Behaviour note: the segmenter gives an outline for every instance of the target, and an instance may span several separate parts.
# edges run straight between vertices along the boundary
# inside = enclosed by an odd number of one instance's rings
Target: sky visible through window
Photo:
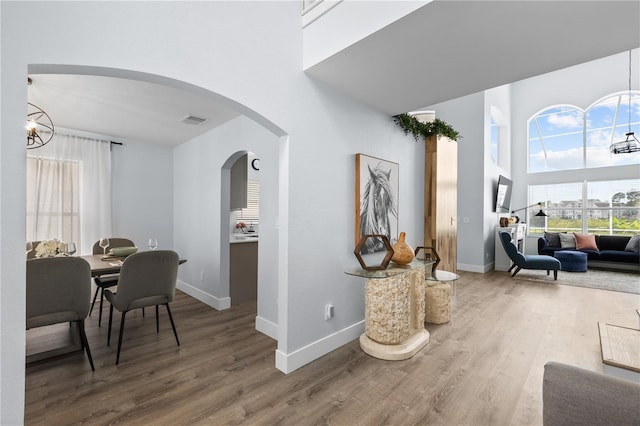
[[[528,186],[529,204],[542,202],[549,216],[537,221],[533,211],[528,212],[531,220],[530,232],[540,232],[548,229],[624,235],[640,230],[640,152],[617,154],[610,153],[610,144],[625,141],[627,132],[632,131],[640,138],[640,91],[613,94],[602,99],[585,110],[572,105],[556,105],[548,107],[531,118],[528,123],[529,156],[528,160],[529,174],[549,173],[555,183]],[[630,168],[619,169],[625,179],[602,181],[603,174],[598,168],[626,166],[635,165],[636,173]],[[585,170],[577,174],[563,173],[572,170]]]
[[[625,135],[629,130],[629,121],[636,137],[640,137],[640,92],[631,92],[631,109],[629,109],[629,92],[608,97],[595,104],[586,111],[574,106],[564,105],[551,107],[540,112],[529,121],[529,173],[534,173],[578,169],[586,167],[591,168],[632,164],[640,164],[640,152],[628,154],[610,154],[609,147],[611,143],[625,140]]]
[[[493,117],[491,117],[490,127],[491,129],[491,140],[490,145],[491,157],[493,164],[498,164],[498,146],[499,130],[497,125]]]

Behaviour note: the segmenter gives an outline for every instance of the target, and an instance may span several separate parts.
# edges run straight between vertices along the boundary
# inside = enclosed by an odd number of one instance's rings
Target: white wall
[[[259,289],[258,316],[274,324],[278,324],[277,305],[277,259],[278,241],[276,228],[278,205],[278,137],[246,117],[238,117],[203,135],[175,148],[175,160],[173,170],[175,193],[174,215],[175,219],[173,226],[176,249],[189,261],[180,267],[179,276],[182,289],[217,308],[227,307],[224,299],[229,298],[229,229],[221,226],[221,221],[229,223],[220,207],[223,191],[221,177],[223,166],[231,156],[241,151],[250,151],[260,158],[260,175],[261,189],[260,206],[261,218],[258,267]],[[204,280],[200,279],[204,272]]]
[[[94,66],[108,76],[115,68],[134,78],[153,78],[173,85],[190,84],[205,96],[231,99],[243,114],[258,121],[278,135],[279,206],[277,228],[278,264],[278,367],[288,372],[357,337],[362,332],[364,281],[344,274],[344,270],[358,265],[352,253],[354,242],[354,153],[361,152],[400,163],[400,229],[407,232],[410,243],[416,244],[415,236],[422,234],[423,146],[401,132],[385,114],[371,111],[302,73],[300,4],[291,2],[1,2],[1,54],[0,193],[0,326],[1,334],[0,383],[0,424],[22,424],[24,401],[24,293],[17,284],[25,280],[23,249],[25,212],[25,165],[24,146],[6,141],[23,140],[28,64],[67,64],[91,73]],[[175,248],[196,263],[206,265],[195,252],[203,237],[183,242],[181,222],[190,220],[190,210],[203,206],[213,212],[215,199],[181,194],[190,188],[174,187],[174,222],[164,218],[173,230]],[[174,183],[182,183],[180,173],[193,173],[183,167],[182,161],[202,149],[214,155],[216,147],[197,141],[175,151],[176,163]],[[324,304],[334,303],[336,315],[331,321],[324,321]],[[181,278],[199,284],[191,269],[185,269]],[[210,167],[202,160],[197,167]],[[220,289],[211,281],[211,291]],[[29,22],[29,31],[24,30],[24,22]]]
[[[113,138],[122,142],[122,146],[112,145],[112,236],[132,239],[140,250],[147,250],[148,238],[157,237],[159,249],[174,249],[172,224],[173,218],[173,195],[174,191],[172,166],[173,162],[173,153],[171,148]]]
[[[296,133],[291,136],[290,196],[291,216],[289,220],[289,313],[296,320],[289,323],[289,353],[362,321],[364,317],[363,280],[345,275],[344,270],[358,265],[354,256],[355,156],[358,152],[399,163],[400,181],[399,229],[406,232],[408,244],[414,246],[421,241],[423,216],[424,144],[404,135],[388,116],[370,110],[319,83],[312,85],[322,97],[323,104],[311,118],[321,126],[303,129],[301,134]],[[324,305],[334,303],[336,316],[330,321],[324,321]],[[300,137],[309,142],[302,144],[294,142]],[[356,338],[359,330],[353,330]]]

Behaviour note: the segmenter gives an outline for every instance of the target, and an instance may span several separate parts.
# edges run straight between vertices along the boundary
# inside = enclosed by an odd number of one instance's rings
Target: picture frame
[[[399,164],[394,162],[360,153],[356,153],[355,158],[355,171],[356,175],[355,184],[355,245],[365,235],[379,234],[386,235],[391,245],[397,241],[398,235],[399,179]],[[361,254],[369,254],[384,251],[385,247],[381,239],[368,238],[366,245],[362,249]]]

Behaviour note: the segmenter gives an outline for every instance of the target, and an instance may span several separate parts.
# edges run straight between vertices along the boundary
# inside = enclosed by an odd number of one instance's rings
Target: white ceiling
[[[85,75],[31,74],[32,82],[28,89],[28,98],[30,102],[42,108],[51,118],[55,126],[113,136],[115,142],[120,138],[156,144],[169,147],[178,145],[210,130],[240,115],[236,111],[202,96],[164,85],[128,79]],[[184,124],[180,120],[189,114],[209,119],[201,125]]]
[[[316,65],[309,68],[307,73],[372,106],[391,115],[424,108],[437,103],[618,53],[640,46],[640,1],[472,1],[436,0]]]
[[[308,73],[373,107],[392,115],[423,108],[436,103],[617,53],[640,46],[639,16],[640,1],[453,1],[443,0],[430,3],[415,12],[310,68]],[[48,112],[56,126],[80,130],[166,146],[176,146],[238,116],[238,112],[208,98],[167,86],[128,79],[85,75],[32,74],[33,83],[28,90],[28,100]],[[206,123],[196,126],[180,122],[188,113],[209,119]]]

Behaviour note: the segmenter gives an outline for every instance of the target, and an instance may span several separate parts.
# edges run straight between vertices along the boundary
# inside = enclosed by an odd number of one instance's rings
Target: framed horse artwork
[[[398,239],[398,206],[399,184],[399,164],[363,154],[357,152],[356,157],[355,225],[355,241],[357,245],[362,235],[380,234],[387,236],[392,245]],[[369,238],[366,245],[362,249],[361,254],[368,254],[386,250],[385,245],[380,238]]]

